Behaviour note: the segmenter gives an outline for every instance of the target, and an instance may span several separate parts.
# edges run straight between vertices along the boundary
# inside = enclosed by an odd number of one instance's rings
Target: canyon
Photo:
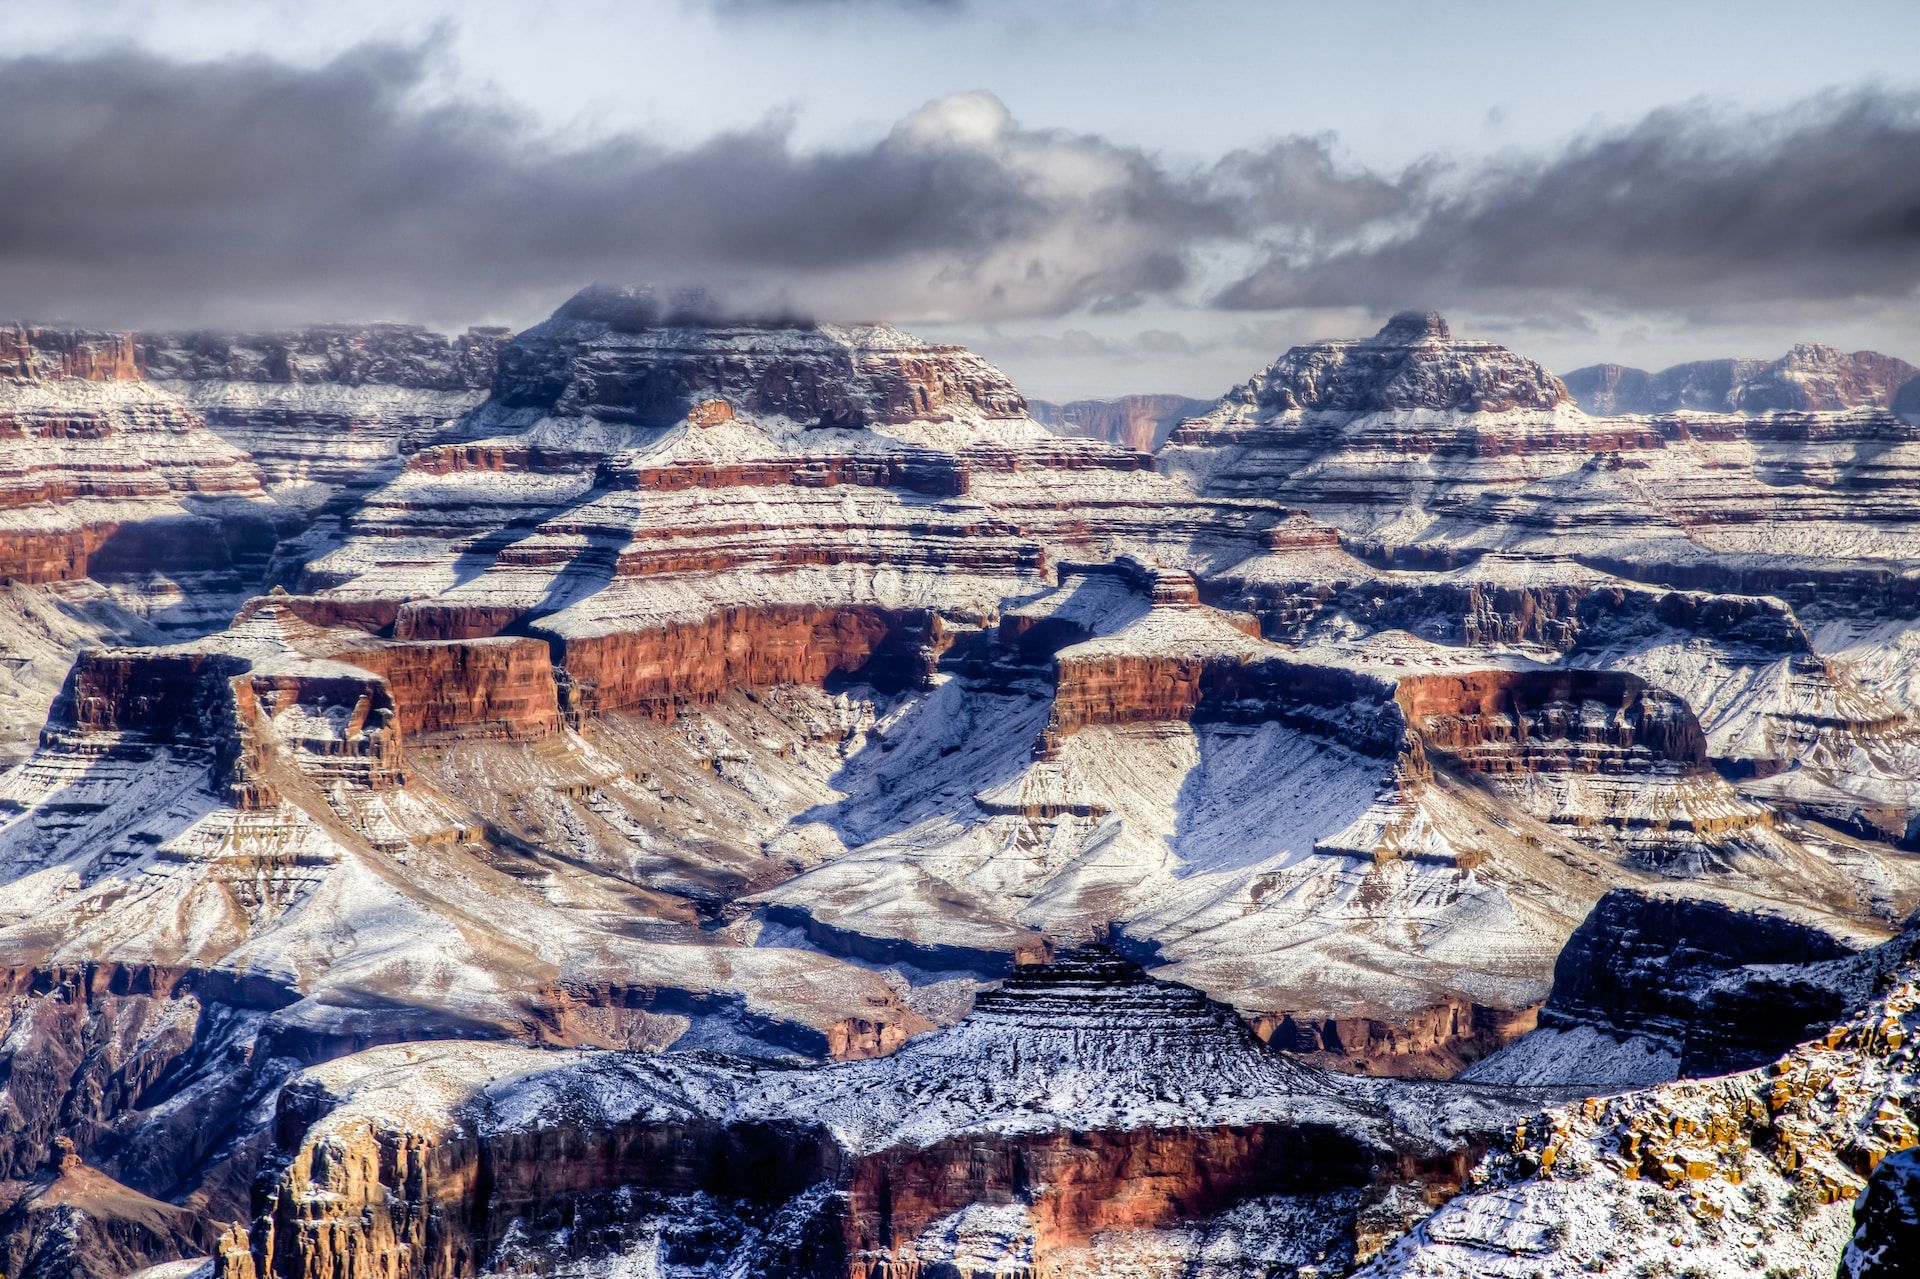
[[[888,327],[688,313],[644,290],[590,288],[525,333],[331,325],[250,336],[0,329],[2,707],[0,964],[6,983],[0,1247],[19,1274],[108,1276],[145,1264],[231,1279],[567,1274],[938,1276],[1575,1273],[1622,1212],[1731,1265],[1787,1230],[1782,1260],[1825,1274],[1898,1225],[1910,1115],[1911,916],[1920,905],[1919,430],[1898,397],[1911,367],[1807,346],[1772,366],[1570,378],[1413,311],[1368,337],[1298,346],[1217,401],[1041,417],[992,364]]]

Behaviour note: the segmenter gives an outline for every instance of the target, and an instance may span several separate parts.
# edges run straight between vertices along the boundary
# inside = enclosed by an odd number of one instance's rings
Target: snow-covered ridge
[[[207,331],[137,334],[132,340],[142,372],[150,380],[187,383],[213,383],[375,385],[447,392],[482,391],[490,384],[499,349],[511,335],[505,328],[476,328],[451,338],[412,324],[373,324],[369,325],[324,325],[274,332],[242,333]]]
[[[1903,360],[1872,351],[1846,352],[1821,343],[1797,344],[1779,359],[1726,359],[1689,362],[1653,372],[1616,364],[1591,365],[1566,374],[1566,383],[1584,410],[1598,414],[1640,414],[1682,411],[1761,413],[1784,410],[1821,411],[1893,406],[1901,388],[1914,381],[1920,370]]]
[[[1481,412],[1515,408],[1550,409],[1571,399],[1562,383],[1543,367],[1494,343],[1454,339],[1444,319],[1435,313],[1406,312],[1395,316],[1371,339],[1325,341],[1294,348],[1223,398],[1221,409],[1298,410],[1357,412],[1426,408],[1447,411]]]

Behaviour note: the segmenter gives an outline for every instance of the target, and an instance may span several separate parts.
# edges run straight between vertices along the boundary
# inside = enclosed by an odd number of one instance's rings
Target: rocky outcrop
[[[452,339],[411,324],[325,325],[263,334],[198,331],[138,335],[130,339],[138,369],[148,379],[166,382],[220,382],[224,383],[378,385],[442,391],[483,390],[490,384],[499,350],[512,335],[503,328],[474,328]]]
[[[242,810],[272,807],[281,797],[270,778],[271,762],[281,750],[322,784],[344,783],[368,791],[391,790],[401,782],[401,738],[394,724],[394,702],[384,683],[367,671],[307,659],[290,651],[230,653],[189,645],[173,651],[103,649],[83,653],[49,716],[46,744],[81,748],[89,737],[106,736],[206,753],[212,760],[212,782],[232,805]]]
[[[1899,388],[1917,373],[1909,363],[1874,351],[1845,352],[1820,344],[1798,344],[1779,360],[1729,359],[1698,361],[1673,366],[1653,373],[1616,364],[1591,365],[1566,374],[1566,384],[1583,410],[1595,414],[1652,414],[1682,411],[1761,413],[1780,411],[1830,411],[1864,407],[1890,407]]]
[[[1402,721],[1390,708],[1379,681],[1351,671],[1290,661],[1275,654],[1248,659],[1246,655],[1104,652],[1091,644],[1062,651],[1057,660],[1056,695],[1040,750],[1043,759],[1056,752],[1061,739],[1094,724],[1111,725],[1163,721],[1244,723],[1279,722],[1312,731],[1350,730],[1355,747],[1385,756],[1400,744]]]
[[[303,542],[282,555],[277,576],[293,578],[302,560],[338,536],[338,523],[358,496],[391,477],[414,449],[436,437],[485,398],[500,351],[511,335],[504,329],[472,329],[452,339],[411,325],[320,326],[283,332],[243,334],[203,332],[140,335],[134,340],[139,366],[154,385],[191,407],[212,431],[250,456],[292,520],[309,527]]]
[[[636,710],[670,719],[685,706],[713,700],[732,688],[797,683],[819,685],[838,675],[891,692],[926,684],[943,642],[940,618],[927,612],[788,606],[726,609],[695,621],[667,624],[655,630],[554,638],[557,666],[564,681],[567,712],[575,716],[621,710]]]
[[[1414,1078],[1447,1079],[1536,1028],[1538,1008],[1501,1008],[1458,1000],[1447,1000],[1393,1021],[1383,1017],[1296,1016],[1288,1013],[1260,1015],[1252,1022],[1257,1033],[1275,1047],[1317,1065],[1362,1074]]]
[[[966,351],[929,345],[893,331],[780,322],[724,323],[676,314],[645,294],[589,290],[506,347],[493,396],[458,427],[466,439],[425,449],[350,519],[345,546],[306,567],[304,589],[366,618],[390,616],[394,640],[443,640],[532,633],[552,642],[569,714],[636,709],[665,714],[734,689],[851,676],[890,690],[925,683],[944,646],[943,629],[988,624],[1002,601],[1040,585],[1059,556],[1160,546],[1197,564],[1259,538],[1262,513],[1217,507],[1154,474],[1151,455],[1051,435],[1030,420],[1005,377]],[[422,553],[440,566],[420,576]]]
[[[263,570],[277,540],[276,515],[262,499],[259,473],[243,455],[225,445],[190,411],[139,379],[130,338],[123,335],[16,327],[0,330],[0,575],[25,584],[95,579],[125,587],[129,602],[138,602],[153,574],[172,576],[199,598],[180,610],[198,620],[246,587]],[[156,612],[179,603],[162,590],[151,601]]]
[[[1615,672],[1563,670],[1513,671],[1414,675],[1398,681],[1395,697],[1427,753],[1465,771],[1484,773],[1637,773],[1660,768],[1698,772],[1706,767],[1706,739],[1686,704],[1634,676]]]
[[[0,379],[15,382],[43,382],[56,379],[105,382],[138,380],[141,376],[131,334],[0,324]]]
[[[1301,662],[1260,641],[1254,618],[1201,605],[1193,575],[1123,558],[1109,565],[1066,565],[1059,591],[1001,618],[997,641],[1013,663],[1034,663],[1050,654],[1053,691],[1050,715],[1035,752],[1040,759],[1056,758],[1064,739],[1091,727],[1168,722],[1253,724],[1276,721],[1309,732],[1337,733],[1360,749],[1389,758],[1399,749],[1405,728],[1385,681],[1352,669]],[[1088,612],[1078,604],[1090,585],[1107,584],[1138,603],[1140,611]]]
[[[1617,888],[1602,899],[1568,941],[1555,970],[1553,990],[1540,1014],[1540,1026],[1556,1030],[1597,1029],[1619,1038],[1654,1039],[1677,1057],[1676,1072],[1685,1077],[1721,1074],[1762,1065],[1845,1015],[1847,988],[1803,970],[1806,966],[1854,955],[1855,945],[1819,926],[1778,911],[1737,907],[1692,895]]]
[[[420,333],[346,332],[146,355],[176,394],[386,416],[322,433],[386,442],[372,471],[289,442],[269,479],[283,507],[322,514],[274,571],[291,586],[190,645],[106,648],[82,660],[39,751],[0,781],[0,959],[22,976],[14,1015],[91,1046],[97,1066],[38,1045],[8,1087],[23,1150],[64,1134],[103,1175],[210,1213],[231,1208],[273,1134],[258,1127],[286,1071],[375,1043],[459,1038],[321,1067],[279,1102],[279,1142],[249,1239],[221,1245],[227,1273],[516,1273],[634,1255],[764,1275],[1272,1270],[1354,1264],[1456,1184],[1502,1094],[1326,1079],[1248,1035],[1360,1073],[1442,1075],[1522,1045],[1563,939],[1611,886],[1709,879],[1736,914],[1761,897],[1808,902],[1806,928],[1900,914],[1920,890],[1897,839],[1915,767],[1899,662],[1857,668],[1834,645],[1899,651],[1912,428],[1883,410],[1588,418],[1537,365],[1415,314],[1370,340],[1304,347],[1178,431],[1161,456],[1045,432],[990,365],[892,331],[681,314],[640,294],[591,291],[504,347],[485,401],[440,415],[423,397],[481,397]],[[1644,976],[1660,1006],[1702,980],[1726,1033],[1695,1045],[1701,1063],[1750,1062],[1799,981],[1718,955],[1670,981],[1656,964],[1611,975],[1622,1019]],[[1019,974],[950,1032],[985,983],[1086,936],[1112,936],[1240,1011],[1149,982],[1109,957]],[[66,379],[63,412],[102,389],[144,384]],[[98,981],[159,1004],[98,1005]],[[1749,920],[1678,923],[1746,938]],[[57,977],[110,954],[113,976]]]
[[[1650,1270],[1696,1266],[1706,1273],[1740,1273],[1761,1263],[1788,1273],[1833,1274],[1856,1224],[1851,1207],[1875,1170],[1896,1159],[1879,1196],[1869,1191],[1862,1206],[1887,1205],[1891,1229],[1902,1213],[1890,1191],[1911,1164],[1898,1154],[1920,1141],[1909,1099],[1914,1080],[1914,1037],[1920,1016],[1912,933],[1860,957],[1861,983],[1843,1020],[1764,1066],[1719,1078],[1678,1082],[1557,1107],[1525,1122],[1472,1175],[1472,1186],[1359,1273],[1367,1279],[1495,1274],[1516,1264],[1553,1279],[1596,1272],[1638,1255]]]
[[[1367,343],[1297,348],[1210,412],[1182,424],[1159,455],[1162,465],[1218,497],[1256,498],[1307,511],[1345,533],[1348,546],[1376,565],[1398,569],[1458,569],[1489,551],[1536,558],[1563,557],[1636,581],[1716,593],[1781,595],[1797,606],[1852,617],[1911,616],[1913,585],[1886,560],[1915,537],[1920,511],[1903,498],[1920,454],[1913,427],[1881,407],[1831,411],[1770,403],[1766,412],[1665,413],[1647,417],[1589,417],[1564,398],[1533,394],[1475,401],[1475,378],[1526,385],[1513,354],[1495,348],[1462,360],[1464,370],[1430,388],[1375,362],[1349,367],[1334,356]],[[1411,344],[1450,369],[1438,339]],[[1345,371],[1324,386],[1315,370],[1328,361]]]
[[[441,642],[398,642],[311,626],[298,616],[299,601],[276,595],[250,605],[229,634],[161,649],[96,649],[80,655],[49,717],[45,742],[77,750],[90,738],[126,739],[211,754],[215,784],[240,808],[269,807],[281,798],[269,778],[271,760],[284,756],[321,784],[381,792],[402,784],[402,739],[451,734],[472,737],[538,738],[556,733],[561,725],[558,696],[547,645],[535,639],[507,638]]]
[[[158,1258],[168,1258],[205,1249],[211,1240],[210,1223],[196,1214],[129,1189],[81,1162],[70,1141],[60,1140],[46,1170],[25,1182],[0,1183],[0,1260],[7,1274],[27,1279],[117,1279]]]

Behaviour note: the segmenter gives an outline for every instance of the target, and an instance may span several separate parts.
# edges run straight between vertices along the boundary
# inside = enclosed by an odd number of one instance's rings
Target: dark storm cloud
[[[1581,141],[1557,156],[1449,175],[1391,235],[1327,252],[1281,246],[1261,268],[1224,290],[1218,302],[1252,310],[1321,305],[1397,306],[1413,295],[1444,305],[1503,306],[1562,313],[1588,305],[1647,310],[1706,310],[1734,305],[1908,296],[1920,282],[1920,97],[1869,92],[1818,101],[1762,117],[1731,117],[1700,108],[1661,110],[1625,131]]]
[[[0,63],[0,173],[0,291],[9,312],[145,323],[188,315],[475,314],[511,299],[550,299],[589,279],[752,286],[823,314],[995,317],[1117,306],[1187,284],[1195,245],[1243,236],[1284,218],[1310,228],[1392,200],[1391,187],[1367,177],[1343,178],[1318,141],[1296,140],[1197,172],[1171,173],[1149,155],[1092,137],[1022,128],[990,94],[961,94],[930,103],[867,147],[803,152],[778,122],[676,150],[630,134],[583,145],[545,136],[508,110],[420,102],[434,54],[423,49],[364,48],[312,70],[256,59],[185,65],[138,53]]]

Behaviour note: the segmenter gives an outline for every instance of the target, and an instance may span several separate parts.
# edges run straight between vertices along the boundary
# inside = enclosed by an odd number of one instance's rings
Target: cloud
[[[688,0],[695,7],[708,7],[726,17],[754,17],[773,14],[781,15],[794,14],[814,15],[838,11],[853,12],[888,11],[908,15],[931,15],[948,16],[958,14],[969,8],[972,0]]]
[[[1631,128],[1579,141],[1556,155],[1456,171],[1429,185],[1411,213],[1391,225],[1378,219],[1365,234],[1344,245],[1278,246],[1265,263],[1218,294],[1219,305],[1250,309],[1359,305],[1386,309],[1417,296],[1435,305],[1491,307],[1563,318],[1587,308],[1705,312],[1762,303],[1905,298],[1920,284],[1920,95],[1867,91],[1821,99],[1767,115],[1730,115],[1700,105],[1656,111]]]
[[[1112,333],[1111,315],[1159,302],[1156,337],[1059,340],[1058,359],[1177,358],[1220,340],[1166,335],[1167,317],[1203,297],[1219,308],[1283,313],[1438,305],[1569,333],[1591,331],[1591,318],[1902,305],[1920,281],[1920,97],[1879,92],[1837,96],[1764,117],[1671,109],[1548,155],[1479,163],[1433,160],[1390,174],[1345,165],[1331,136],[1292,136],[1188,166],[1096,135],[1032,127],[985,91],[939,97],[866,143],[806,149],[782,118],[679,146],[639,133],[554,135],[498,101],[445,96],[459,78],[438,41],[415,46],[367,45],[315,67],[255,57],[185,63],[134,50],[0,60],[0,218],[0,296],[14,315],[111,324],[274,323],[327,318],[534,319],[588,280],[704,288],[727,305],[934,325],[983,325],[1072,315],[1092,333]],[[879,0],[748,0],[752,3],[873,3]]]
[[[184,64],[137,52],[0,61],[0,118],[27,123],[0,133],[0,294],[23,311],[145,323],[193,318],[490,314],[563,296],[588,279],[693,285],[837,317],[990,319],[1116,308],[1190,285],[1196,247],[1266,229],[1306,243],[1318,227],[1395,201],[1390,184],[1338,171],[1321,140],[1297,139],[1188,172],[1098,137],[1025,127],[990,93],[953,94],[925,105],[869,145],[802,151],[780,120],[678,149],[632,133],[590,141],[548,136],[509,108],[428,99],[435,49],[367,46],[311,69],[255,58]]]

